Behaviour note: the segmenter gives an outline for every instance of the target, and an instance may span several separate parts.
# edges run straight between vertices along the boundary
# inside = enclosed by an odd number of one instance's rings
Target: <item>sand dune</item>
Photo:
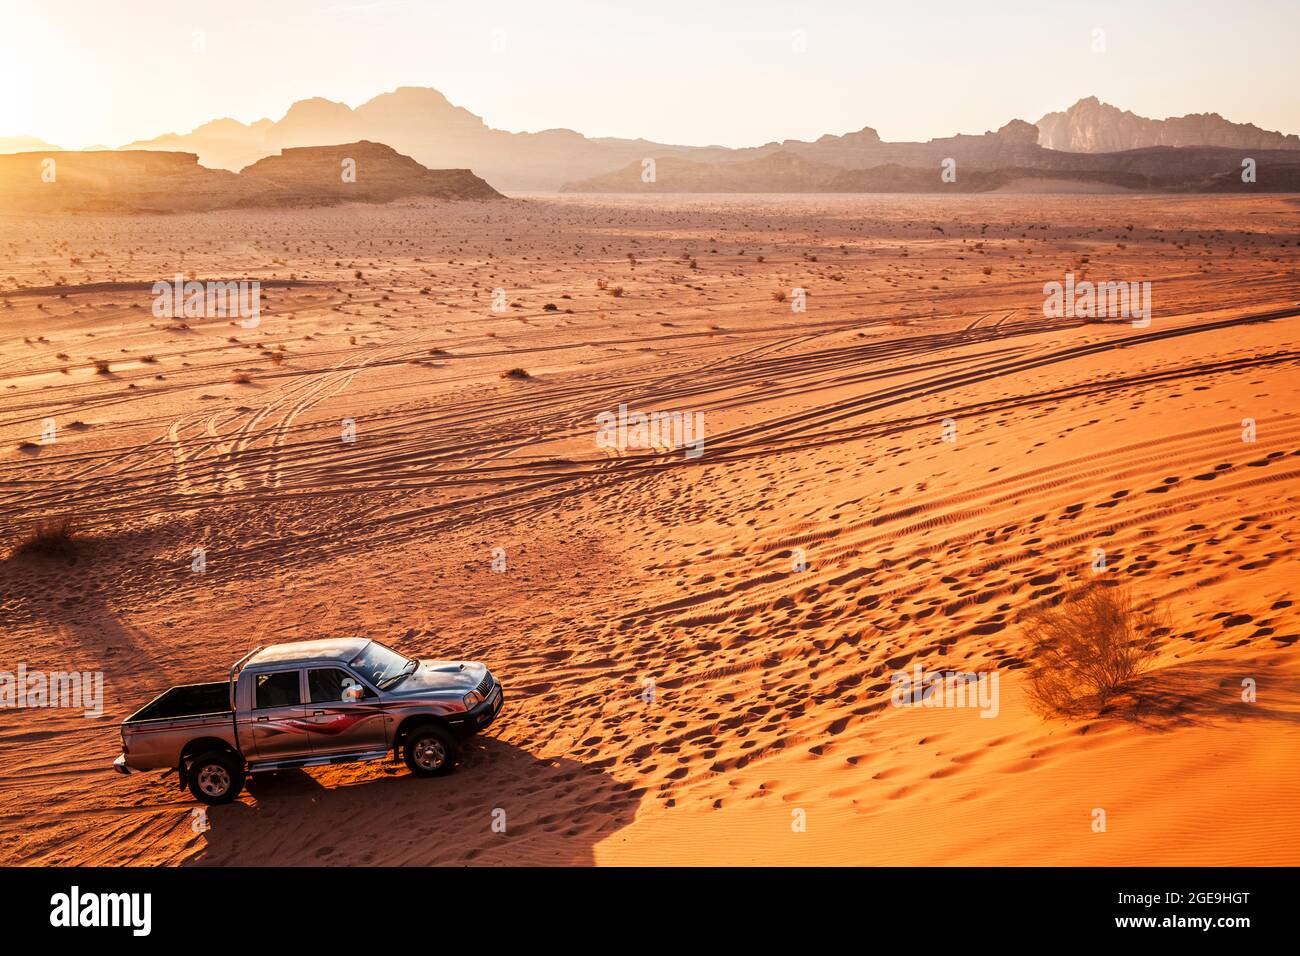
[[[74,564],[20,557],[0,561],[0,604],[11,660],[106,673],[105,717],[44,710],[0,713],[0,812],[11,824],[3,864],[1297,864],[1300,769],[1292,755],[1300,710],[1300,611],[1293,596],[1300,525],[1300,302],[1294,197],[977,196],[973,197],[536,197],[486,205],[405,200],[386,206],[116,218],[0,217],[0,552],[39,516],[75,514],[91,535]],[[381,638],[410,653],[486,660],[508,688],[508,709],[452,777],[422,781],[381,763],[264,777],[196,834],[188,794],[156,776],[116,777],[117,721],[170,683],[214,679],[256,643],[353,632]],[[1173,629],[1132,696],[1095,718],[1044,718],[1026,700],[1026,612],[1100,576],[1170,605]],[[176,273],[262,281],[262,322],[154,317],[148,289]],[[1043,315],[1043,284],[1065,276],[1152,282],[1151,325]],[[929,670],[998,672],[999,713],[892,706],[890,675],[919,664]],[[705,453],[598,446],[595,416],[619,408],[705,414]],[[191,571],[192,549],[206,549],[206,573]],[[793,290],[807,290],[807,312],[791,311]]]

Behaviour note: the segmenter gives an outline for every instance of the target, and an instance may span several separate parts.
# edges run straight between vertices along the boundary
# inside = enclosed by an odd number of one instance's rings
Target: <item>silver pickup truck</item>
[[[253,650],[231,668],[228,681],[172,687],[125,720],[121,726],[122,753],[113,763],[118,772],[176,769],[182,789],[187,785],[197,799],[209,805],[230,802],[240,793],[247,773],[377,759],[400,752],[412,773],[422,776],[442,775],[455,768],[459,742],[491,724],[503,705],[503,688],[482,663],[409,659],[378,642],[358,637],[284,643]]]

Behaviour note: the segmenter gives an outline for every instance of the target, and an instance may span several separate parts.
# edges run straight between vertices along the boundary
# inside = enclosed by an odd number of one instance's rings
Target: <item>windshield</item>
[[[417,662],[406,658],[378,642],[372,641],[350,662],[350,666],[381,690],[394,683],[414,670]]]

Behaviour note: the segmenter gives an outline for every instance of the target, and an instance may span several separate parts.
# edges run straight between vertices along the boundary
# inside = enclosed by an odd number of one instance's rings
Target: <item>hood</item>
[[[432,692],[448,692],[460,696],[475,688],[487,672],[486,665],[476,662],[432,660],[420,660],[416,669],[411,675],[394,687],[390,688],[389,693],[400,695],[415,694],[426,694]]]

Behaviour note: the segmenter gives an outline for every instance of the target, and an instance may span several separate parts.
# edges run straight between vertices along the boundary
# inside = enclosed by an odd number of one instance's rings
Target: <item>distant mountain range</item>
[[[751,148],[694,147],[657,143],[642,139],[589,138],[566,128],[519,134],[490,128],[479,116],[450,103],[440,92],[427,88],[405,87],[380,95],[353,109],[342,103],[316,98],[295,102],[279,121],[264,119],[248,125],[232,119],[217,119],[186,134],[172,134],[127,144],[126,149],[177,150],[196,153],[205,167],[236,170],[288,147],[329,145],[364,140],[384,143],[430,168],[469,168],[499,188],[511,190],[548,190],[608,173],[645,158],[673,157],[704,163],[752,160],[784,149],[810,161],[856,169],[889,162],[910,163],[908,156],[923,154],[928,165],[932,144],[947,143],[952,147],[990,145],[985,137],[953,137],[922,143],[884,143],[870,127],[841,136],[826,135],[812,143],[792,139]],[[1062,113],[1047,114],[1035,127],[1017,119],[1002,129],[1012,131],[1017,145],[1081,152],[1110,152],[1160,145],[1211,145],[1257,149],[1300,149],[1300,138],[1264,131],[1252,125],[1231,123],[1212,113],[1165,120],[1144,119],[1088,97]],[[999,165],[1015,157],[978,150],[968,163]]]
[[[170,134],[125,145],[123,150],[190,151],[207,168],[236,171],[291,148],[328,146],[365,140],[384,144],[430,168],[470,169],[498,188],[514,191],[668,188],[693,183],[727,191],[764,191],[763,182],[798,181],[838,188],[837,184],[904,183],[910,174],[884,172],[863,176],[862,171],[884,166],[932,170],[946,157],[958,162],[960,188],[1006,188],[1019,177],[961,177],[970,172],[1051,170],[1069,179],[1119,188],[1223,188],[1215,177],[1239,165],[1240,157],[1201,154],[1197,163],[1173,162],[1173,169],[1145,168],[1146,159],[1077,162],[1069,157],[1106,155],[1157,147],[1207,147],[1277,153],[1270,188],[1286,188],[1276,169],[1290,150],[1300,158],[1300,137],[1230,122],[1215,114],[1196,114],[1162,120],[1147,119],[1087,97],[1063,112],[1046,114],[1036,125],[1014,119],[996,132],[939,138],[924,143],[886,142],[870,127],[842,135],[825,135],[812,142],[791,140],[738,149],[661,144],[642,139],[590,138],[568,129],[514,133],[491,128],[479,117],[428,88],[405,87],[380,95],[356,108],[317,97],[294,103],[281,119],[247,123],[221,118],[185,134]],[[656,183],[639,184],[643,160],[654,159],[660,172]],[[629,170],[637,170],[637,181],[628,181]],[[776,156],[766,164],[741,166]]]
[[[502,195],[467,169],[430,170],[385,145],[364,141],[341,145],[286,149],[282,154],[261,159],[237,173],[200,166],[196,154],[167,151],[36,151],[0,156],[0,211],[144,213],[201,212],[219,209],[309,206],[347,202],[380,203],[411,196],[455,200],[500,199]]]
[[[994,150],[986,143],[982,153],[954,150],[952,140],[938,140],[926,145],[929,156],[908,148],[905,162],[892,159],[862,168],[849,168],[810,160],[789,149],[740,161],[707,164],[668,156],[655,162],[654,176],[647,181],[642,162],[636,161],[619,170],[566,185],[563,192],[612,193],[972,193],[997,191],[1018,192],[1300,192],[1300,151],[1254,150],[1256,181],[1248,184],[1241,179],[1241,151],[1217,147],[1158,147],[1114,153],[1082,154],[1048,150],[1034,144],[1006,150],[1007,160],[993,165],[986,159]],[[953,158],[960,155],[952,179],[943,178],[943,160]]]

